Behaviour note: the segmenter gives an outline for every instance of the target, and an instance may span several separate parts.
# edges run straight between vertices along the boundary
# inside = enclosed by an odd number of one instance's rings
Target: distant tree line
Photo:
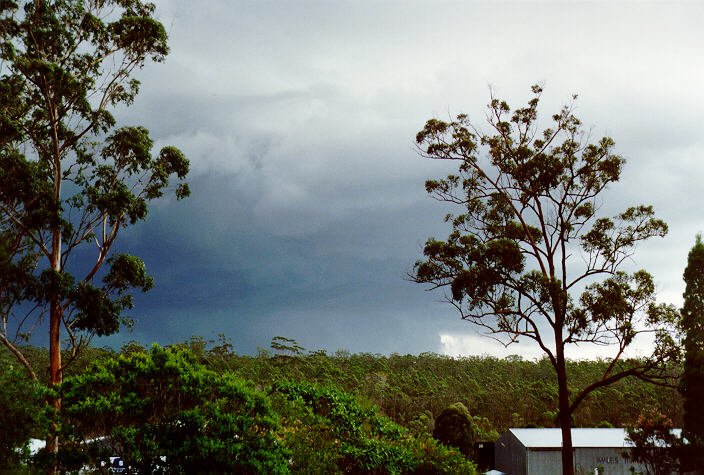
[[[132,292],[152,289],[153,281],[139,257],[113,252],[121,230],[147,218],[149,203],[164,196],[187,197],[189,160],[173,145],[153,151],[154,142],[144,126],[120,127],[111,110],[133,104],[140,86],[131,74],[151,61],[162,62],[168,53],[166,28],[154,17],[156,5],[142,0],[0,0],[0,363],[0,461],[0,471],[37,468],[53,473],[88,466],[101,469],[110,454],[118,454],[137,471],[193,472],[205,469],[241,473],[325,472],[384,473],[474,473],[471,449],[474,440],[492,440],[509,427],[559,426],[562,430],[563,474],[572,475],[571,427],[622,426],[638,421],[634,438],[653,426],[638,413],[646,406],[657,419],[659,428],[680,424],[689,443],[683,450],[685,467],[702,469],[704,440],[700,406],[704,385],[704,247],[698,238],[687,267],[684,309],[656,303],[654,278],[643,270],[627,274],[621,267],[640,241],[667,234],[667,226],[648,205],[634,206],[611,218],[599,215],[602,192],[619,179],[625,160],[613,151],[614,142],[607,136],[593,143],[569,103],[553,116],[553,126],[539,131],[537,119],[542,87],[536,86],[526,107],[515,109],[493,96],[487,110],[489,133],[484,133],[464,113],[449,122],[430,119],[416,137],[419,153],[427,158],[457,161],[458,173],[425,183],[430,196],[463,209],[445,218],[453,227],[446,241],[429,238],[410,278],[447,291],[447,300],[467,319],[510,343],[531,338],[544,353],[544,359],[473,357],[456,359],[434,354],[390,355],[308,352],[293,339],[279,336],[256,356],[238,355],[227,337],[211,342],[199,337],[165,348],[130,343],[118,351],[91,347],[92,337],[112,334],[131,322],[123,313],[133,305]],[[615,351],[609,360],[569,362],[564,355],[568,344],[609,344]],[[637,359],[625,358],[627,347],[644,331],[654,336],[653,354]],[[34,328],[45,319],[48,324],[49,348],[27,346]],[[46,440],[46,450],[30,458],[27,443],[29,436]]]
[[[52,469],[74,471],[85,467],[104,470],[111,456],[118,456],[133,470],[197,473],[207,471],[246,473],[475,473],[475,465],[457,448],[440,443],[426,430],[410,429],[393,421],[361,394],[335,386],[330,378],[318,382],[295,380],[294,374],[264,379],[246,378],[228,367],[248,370],[237,362],[240,357],[227,350],[228,344],[206,349],[202,338],[195,338],[186,343],[163,348],[155,345],[148,349],[134,343],[125,346],[121,352],[94,348],[84,352],[60,386],[45,387],[7,363],[13,355],[3,352],[0,380],[3,384],[0,400],[0,424],[18,429],[0,434],[0,470]],[[43,438],[50,429],[63,440],[57,451],[45,450],[31,457],[27,445],[28,437]],[[269,363],[278,368],[284,361],[307,357],[263,354],[251,360],[261,363],[260,372]],[[49,360],[48,351],[25,346],[26,353],[40,366]],[[63,404],[61,413],[52,411],[44,402],[45,397],[61,397]],[[325,357],[332,366],[338,357]]]
[[[341,437],[333,431],[336,423],[322,422],[307,410],[291,408],[281,397],[296,400],[300,397],[312,404],[315,398],[328,398],[364,409],[367,418],[381,418],[399,427],[393,430],[419,441],[440,437],[435,429],[441,414],[454,406],[459,414],[466,413],[469,423],[461,430],[467,434],[456,447],[472,458],[467,441],[494,440],[509,427],[555,427],[557,388],[551,365],[545,360],[525,360],[516,356],[501,359],[489,356],[457,358],[436,354],[404,355],[354,354],[344,351],[328,354],[324,351],[307,351],[290,338],[284,346],[281,338],[273,341],[271,350],[260,349],[257,355],[238,354],[230,340],[223,336],[214,342],[195,336],[185,342],[173,345],[170,356],[189,372],[209,381],[237,381],[240,388],[249,387],[246,398],[264,398],[273,408],[270,417],[298,427],[291,435],[298,434],[298,444],[309,443],[328,447]],[[638,420],[642,407],[652,408],[669,419],[677,427],[682,426],[682,398],[676,389],[658,387],[632,377],[592,393],[573,415],[574,427],[623,427]],[[72,415],[71,405],[82,397],[98,395],[106,380],[130,379],[139,365],[164,353],[156,353],[136,342],[129,342],[119,351],[90,347],[79,357],[66,375],[71,395],[64,394],[69,406],[66,412],[82,435],[95,435],[110,432],[96,421],[113,421],[119,419],[113,415]],[[567,361],[567,368],[571,383],[577,386],[599,374],[608,363],[599,360]],[[323,460],[298,460],[309,468],[316,463],[331,465],[363,463],[346,453],[338,452],[336,456]],[[46,367],[49,358],[46,349],[25,346],[24,351],[36,367]],[[384,439],[388,434],[384,431],[348,441],[350,451],[362,443],[369,450],[368,437]],[[16,371],[5,378],[27,379],[22,373]],[[2,354],[5,364],[12,361],[12,355],[6,352]],[[122,387],[123,394],[131,394],[129,388]],[[187,391],[205,391],[201,386]],[[3,404],[10,404],[9,398],[3,398]],[[150,421],[145,414],[139,421]],[[681,368],[672,368],[674,374]]]

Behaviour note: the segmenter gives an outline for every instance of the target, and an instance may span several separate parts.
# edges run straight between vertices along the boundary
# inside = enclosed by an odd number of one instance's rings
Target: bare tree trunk
[[[49,385],[54,386],[62,383],[62,375],[61,346],[60,335],[62,314],[63,310],[61,306],[61,295],[53,294],[50,298],[50,341],[49,345],[50,369],[50,376]],[[52,268],[55,272],[61,272],[61,228],[54,229],[52,244],[51,264]],[[46,442],[46,451],[50,454],[57,455],[59,442],[57,433],[58,425],[54,423]],[[57,415],[61,408],[61,398],[52,398],[49,402]],[[55,461],[50,468],[49,473],[56,473],[57,468]],[[60,180],[56,186],[58,195],[60,192]]]
[[[569,399],[569,393],[567,385],[566,367],[564,353],[564,344],[558,343],[556,351],[557,372],[558,384],[558,400],[559,418],[562,437],[562,448],[561,452],[562,458],[562,471],[563,475],[574,475],[573,458],[573,450],[571,434],[571,417]]]
[[[57,297],[53,297],[51,302],[50,321],[50,387],[62,383],[61,360],[60,330],[61,322],[61,312],[60,303]],[[47,449],[56,454],[58,448],[58,440],[54,435],[50,435],[47,441]],[[61,409],[61,399],[55,398],[50,401],[51,406],[57,411]]]

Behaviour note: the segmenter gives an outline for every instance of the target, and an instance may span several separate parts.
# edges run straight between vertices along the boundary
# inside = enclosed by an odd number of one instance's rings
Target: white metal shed
[[[562,437],[560,428],[511,428],[496,441],[495,450],[496,469],[512,475],[545,474],[560,474],[562,469],[561,458]],[[631,467],[637,472],[645,470],[644,466],[627,462],[621,455],[624,450],[628,450],[629,445],[626,439],[626,430],[619,428],[573,428],[572,432],[573,454],[575,473],[595,473],[596,467],[601,467],[604,474],[628,474]]]

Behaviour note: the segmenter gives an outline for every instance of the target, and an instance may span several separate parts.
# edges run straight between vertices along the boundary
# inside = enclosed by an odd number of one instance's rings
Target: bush
[[[414,437],[404,428],[379,415],[377,407],[363,407],[350,393],[345,393],[334,387],[297,383],[275,383],[271,391],[274,406],[282,416],[282,438],[292,453],[291,470],[295,472],[348,473],[475,473],[474,466],[455,450],[447,448],[428,437]]]
[[[43,389],[38,383],[27,378],[26,373],[10,365],[2,364],[0,370],[0,471],[7,471],[18,468],[20,464],[28,455],[28,445],[30,437],[43,435],[42,429],[46,428],[46,405],[43,399]]]
[[[433,432],[433,437],[446,445],[457,448],[465,456],[469,457],[472,451],[474,442],[476,437],[473,428],[473,420],[468,410],[464,404],[458,402],[444,409],[435,421],[435,428]]]
[[[64,446],[60,455],[64,461],[72,454],[84,454],[63,465],[73,468],[87,461],[97,466],[110,455],[120,456],[128,465],[145,474],[158,469],[187,473],[207,471],[249,473],[279,473],[287,471],[287,453],[275,438],[278,423],[266,397],[258,393],[244,380],[228,374],[219,375],[198,364],[191,352],[182,348],[164,348],[154,345],[149,353],[137,352],[98,362],[85,374],[68,378],[62,384]],[[86,439],[104,436],[99,444],[88,445]]]
[[[647,468],[647,472],[657,475],[662,475],[674,473],[679,473],[678,453],[680,449],[680,440],[673,432],[673,423],[667,416],[652,408],[643,411],[635,424],[626,426],[627,439],[633,447],[628,451],[624,451],[623,455],[625,459],[635,463],[643,464]]]

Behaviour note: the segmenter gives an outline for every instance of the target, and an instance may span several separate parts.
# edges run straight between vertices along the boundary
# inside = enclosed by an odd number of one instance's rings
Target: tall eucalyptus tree
[[[156,153],[152,151],[153,142],[145,128],[137,126],[116,128],[116,121],[110,111],[122,104],[130,106],[138,93],[139,83],[131,74],[149,61],[163,61],[168,52],[166,29],[153,17],[155,5],[139,0],[33,0],[21,6],[11,0],[0,0],[0,132],[0,231],[4,240],[0,248],[0,266],[9,271],[1,276],[0,303],[3,321],[2,341],[25,365],[31,376],[35,374],[16,344],[18,337],[26,336],[42,318],[49,318],[50,384],[62,382],[62,371],[93,336],[115,333],[125,321],[122,311],[132,306],[131,289],[147,290],[153,285],[140,258],[124,254],[110,254],[120,230],[147,217],[148,202],[172,191],[179,200],[190,193],[184,180],[190,164],[179,150],[168,145]],[[70,358],[62,362],[61,335],[67,337]],[[56,451],[55,437],[47,448]],[[59,410],[60,399],[52,401]],[[175,176],[177,185],[169,186]]]
[[[678,316],[674,308],[655,304],[655,287],[651,275],[642,270],[630,274],[621,270],[623,263],[633,255],[635,244],[646,239],[667,234],[667,224],[655,218],[652,206],[634,206],[613,217],[598,216],[601,192],[619,179],[625,160],[613,152],[614,141],[606,137],[592,143],[573,113],[573,104],[567,105],[552,117],[553,127],[540,131],[537,124],[541,87],[533,86],[533,96],[526,107],[512,111],[507,103],[492,96],[486,112],[490,132],[485,133],[463,113],[450,123],[431,118],[416,136],[419,152],[425,158],[457,161],[459,172],[444,179],[426,181],[426,190],[433,198],[453,205],[461,214],[446,216],[453,229],[446,241],[429,238],[424,247],[424,258],[415,264],[412,280],[446,290],[446,299],[456,307],[463,319],[475,324],[506,344],[529,338],[541,348],[553,366],[558,382],[558,417],[563,439],[562,461],[564,474],[572,474],[571,415],[590,392],[631,375],[663,382],[669,377],[662,364],[677,352],[671,332]],[[603,376],[571,393],[566,367],[566,347],[585,344],[612,345],[614,350]],[[624,352],[639,333],[652,332],[655,342],[653,354],[639,361],[624,360]]]

